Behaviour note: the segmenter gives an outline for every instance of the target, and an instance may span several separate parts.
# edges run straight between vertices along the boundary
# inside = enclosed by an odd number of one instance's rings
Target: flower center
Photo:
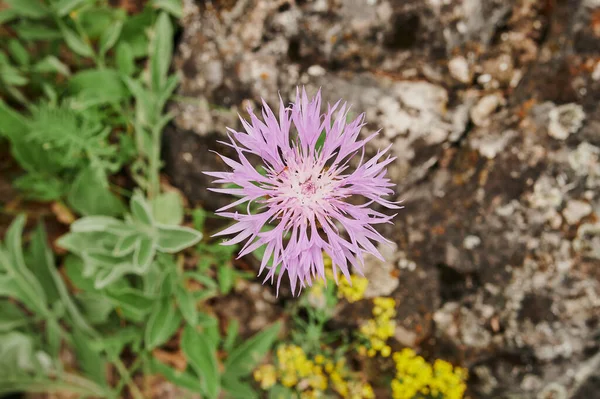
[[[307,195],[312,195],[316,193],[317,188],[316,186],[310,178],[309,180],[301,184],[301,193],[306,196]]]

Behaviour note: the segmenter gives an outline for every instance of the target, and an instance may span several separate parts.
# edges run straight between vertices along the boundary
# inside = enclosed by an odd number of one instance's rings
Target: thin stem
[[[153,128],[152,131],[152,145],[150,157],[149,162],[149,183],[148,197],[151,199],[159,194],[160,186],[159,178],[160,162],[161,129]]]
[[[115,357],[112,361],[117,369],[122,378],[124,379],[134,399],[144,399],[144,395],[142,393],[132,380],[130,372],[118,357]]]

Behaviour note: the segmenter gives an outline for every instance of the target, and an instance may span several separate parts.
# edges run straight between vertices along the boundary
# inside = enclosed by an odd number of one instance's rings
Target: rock
[[[552,109],[549,114],[548,134],[555,139],[562,140],[566,139],[570,134],[575,133],[581,128],[583,120],[585,119],[585,114],[581,106],[577,104],[565,104]]]
[[[484,127],[490,124],[489,118],[494,111],[501,105],[503,104],[504,100],[500,95],[495,94],[491,94],[485,96],[479,100],[475,106],[471,109],[470,113],[471,119],[476,126],[480,126]]]
[[[382,262],[373,256],[369,255],[365,256],[364,263],[365,261],[364,274],[369,282],[364,294],[364,298],[372,298],[380,296],[388,296],[399,286],[399,279],[393,274],[396,269],[397,257],[397,247],[394,243],[393,248],[386,245],[379,245],[378,249],[386,261]]]
[[[452,58],[448,64],[449,71],[452,77],[453,77],[457,80],[462,83],[470,83],[472,79],[472,74],[469,68],[469,65],[465,57],[460,56]]]
[[[576,224],[584,217],[592,213],[592,208],[590,204],[584,201],[574,200],[569,200],[566,205],[562,212],[563,215],[568,224],[572,225]]]
[[[405,207],[390,225],[377,226],[396,246],[382,262],[368,259],[370,295],[387,295],[397,300],[397,344],[416,346],[433,356],[470,367],[470,396],[487,399],[506,397],[533,398],[555,380],[567,389],[567,394],[594,392],[593,374],[581,385],[574,376],[598,350],[597,332],[600,321],[600,227],[596,218],[600,208],[600,130],[598,40],[595,18],[597,0],[554,1],[526,0],[509,2],[500,0],[312,1],[277,1],[253,0],[217,2],[184,1],[184,25],[174,67],[183,72],[178,94],[198,100],[172,103],[175,132],[166,132],[165,173],[191,200],[211,210],[231,201],[226,196],[208,195],[202,170],[225,169],[207,150],[228,151],[214,143],[225,133],[225,125],[240,131],[239,117],[249,104],[258,109],[261,97],[276,107],[279,93],[287,103],[294,95],[296,85],[304,85],[311,94],[322,88],[324,102],[334,102],[341,98],[352,104],[353,117],[365,111],[367,123],[361,135],[383,130],[366,148],[367,154],[392,144],[389,174]],[[327,328],[350,329],[372,314],[369,301],[360,301],[345,308]],[[266,320],[246,318],[241,320],[256,329]],[[263,312],[263,307],[247,309],[235,302],[236,311]]]

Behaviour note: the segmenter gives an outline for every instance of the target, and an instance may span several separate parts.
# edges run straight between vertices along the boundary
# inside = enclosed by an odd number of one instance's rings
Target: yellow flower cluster
[[[422,357],[417,355],[412,349],[407,348],[393,354],[393,359],[396,365],[396,377],[391,383],[393,399],[412,399],[418,395],[437,397],[442,397],[445,399],[462,399],[466,388],[467,373],[465,369],[457,367],[455,369],[450,363],[437,359],[432,366]]]
[[[367,382],[347,381],[347,374],[344,359],[334,362],[319,354],[312,360],[308,358],[301,347],[294,345],[282,345],[277,350],[277,369],[272,365],[264,365],[255,370],[254,377],[263,389],[269,389],[279,380],[281,384],[289,388],[294,388],[299,391],[300,399],[309,399],[326,398],[325,392],[329,386],[343,397],[349,399],[375,399],[372,387]]]
[[[379,351],[383,357],[388,357],[391,353],[391,347],[386,344],[387,340],[394,335],[396,324],[395,320],[393,320],[396,315],[395,307],[396,303],[393,298],[377,297],[374,301],[373,315],[374,319],[369,320],[361,326],[360,331],[369,341],[369,349],[363,346],[358,349],[361,354],[367,353],[369,357],[374,357]]]
[[[346,299],[349,303],[353,303],[360,300],[364,298],[364,294],[366,290],[368,283],[368,279],[352,274],[350,278],[351,282],[344,278],[340,278],[338,286],[338,293],[337,291],[338,298],[342,298]]]
[[[289,388],[295,387],[303,390],[306,398],[319,397],[313,395],[318,392],[321,392],[327,389],[328,383],[327,378],[323,371],[323,366],[307,358],[306,354],[299,346],[293,345],[283,345],[278,348],[277,353],[278,366],[277,370],[273,365],[261,365],[254,373],[254,377],[257,382],[260,382],[261,388],[268,389],[274,385],[279,378],[280,383]]]
[[[348,302],[353,303],[364,298],[364,294],[368,284],[368,279],[354,275],[350,275],[350,282],[343,276],[338,276],[338,289],[337,294],[338,298],[346,299]],[[331,268],[332,264],[331,258],[325,253],[323,254],[326,277],[329,281],[335,281],[335,277]],[[323,284],[323,280],[319,280],[319,284]]]

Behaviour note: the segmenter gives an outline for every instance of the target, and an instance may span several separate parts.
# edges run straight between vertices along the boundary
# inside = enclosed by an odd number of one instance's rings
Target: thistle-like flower
[[[334,106],[328,104],[326,113],[321,114],[321,93],[309,100],[305,90],[297,90],[296,101],[286,108],[280,98],[278,119],[263,100],[262,121],[249,108],[250,122],[240,118],[246,132],[237,132],[228,128],[230,143],[222,143],[236,150],[239,161],[218,154],[227,165],[232,168],[232,172],[205,172],[216,179],[214,183],[229,184],[230,188],[214,188],[210,190],[241,197],[217,211],[218,215],[233,219],[236,223],[215,235],[236,235],[224,245],[232,245],[245,241],[239,258],[265,245],[259,276],[267,268],[266,280],[273,282],[278,269],[277,290],[286,271],[294,294],[298,285],[300,290],[317,278],[325,279],[324,251],[331,259],[332,269],[337,282],[338,268],[349,281],[351,264],[362,276],[364,254],[369,253],[383,260],[374,243],[391,243],[374,229],[373,225],[390,222],[395,215],[389,216],[369,208],[374,202],[390,209],[399,209],[398,203],[382,198],[395,192],[390,188],[394,186],[386,176],[386,166],[396,158],[385,156],[389,146],[364,163],[365,146],[377,133],[359,141],[359,133],[364,124],[364,113],[348,124],[349,107],[340,100]],[[351,169],[349,160],[362,152],[357,168]],[[246,213],[226,211],[247,202]],[[258,156],[262,164],[256,168],[247,157]],[[251,213],[250,203],[258,205],[258,211]]]

